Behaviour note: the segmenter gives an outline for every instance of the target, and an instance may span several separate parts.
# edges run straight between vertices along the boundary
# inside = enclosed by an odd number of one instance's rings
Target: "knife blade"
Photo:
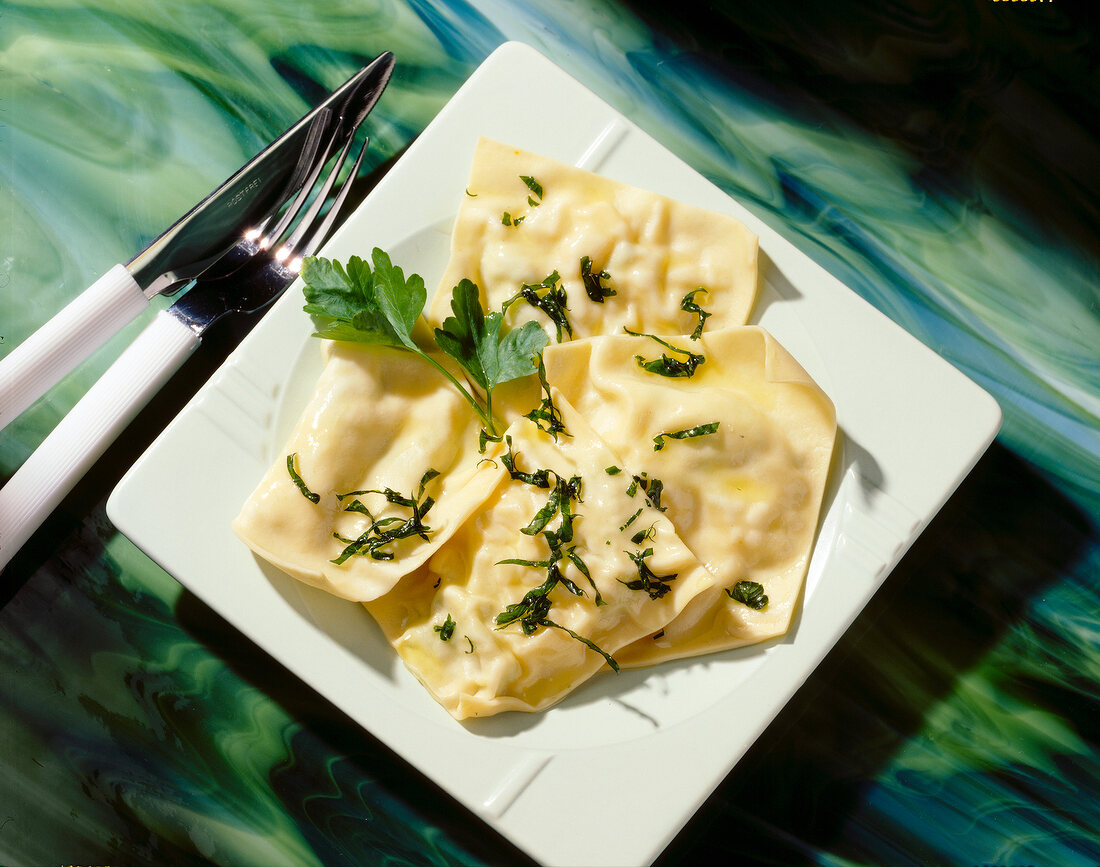
[[[218,262],[252,229],[301,189],[328,141],[345,139],[349,124],[345,107],[353,100],[368,113],[387,84],[393,68],[393,53],[385,52],[358,71],[125,264],[117,264],[0,361],[0,430],[12,421],[148,306],[152,297],[179,289],[217,266]]]

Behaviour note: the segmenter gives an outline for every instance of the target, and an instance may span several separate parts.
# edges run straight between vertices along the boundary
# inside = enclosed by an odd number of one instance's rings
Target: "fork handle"
[[[199,336],[167,311],[162,310],[46,438],[0,490],[0,571],[6,565],[153,395],[176,371],[199,344]]]
[[[8,354],[0,363],[0,429],[4,428],[123,327],[149,306],[149,302],[124,265],[116,265]]]

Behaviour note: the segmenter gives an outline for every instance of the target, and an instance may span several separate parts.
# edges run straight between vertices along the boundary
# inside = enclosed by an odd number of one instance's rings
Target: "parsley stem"
[[[492,410],[492,390],[490,389],[486,391],[485,406],[485,411],[487,422],[491,435],[496,435],[499,433],[496,429],[493,421],[495,421]]]
[[[482,423],[492,435],[496,436],[498,431],[488,405],[484,409],[466,387],[462,384],[442,365],[428,353],[421,353],[423,357],[437,369],[453,385],[457,388],[477,414]]]

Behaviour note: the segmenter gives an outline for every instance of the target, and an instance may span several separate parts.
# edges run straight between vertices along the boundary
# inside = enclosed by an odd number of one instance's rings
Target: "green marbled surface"
[[[490,50],[509,38],[530,42],[992,393],[1006,413],[1000,438],[837,647],[664,855],[661,863],[1094,865],[1100,862],[1098,519],[1100,515],[1100,342],[1096,34],[1085,10],[1071,3],[944,2],[812,7],[786,2],[668,7],[654,2],[396,2],[99,2],[0,3],[0,353],[5,353],[113,263],[125,260],[358,66],[383,49],[394,50],[401,64],[372,121],[368,173],[378,174],[425,126]],[[239,339],[248,324],[221,328],[118,442],[0,578],[0,864],[516,864],[524,857],[257,650],[111,528],[102,505],[117,479]],[[9,475],[136,332],[139,321],[0,435],[0,478]]]

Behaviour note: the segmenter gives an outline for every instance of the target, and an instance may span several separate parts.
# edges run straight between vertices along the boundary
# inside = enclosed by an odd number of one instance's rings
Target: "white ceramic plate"
[[[462,197],[476,139],[484,135],[593,170],[618,180],[739,217],[760,235],[764,289],[754,320],[776,336],[836,402],[841,436],[801,611],[789,635],[769,644],[592,680],[556,707],[539,715],[509,714],[464,725],[451,719],[405,669],[363,608],[301,585],[256,559],[232,534],[229,522],[277,455],[321,367],[297,286],[278,303],[124,478],[108,502],[108,513],[119,529],[228,621],[536,859],[549,864],[628,865],[650,863],[719,783],[841,635],[991,441],[1000,425],[1000,410],[990,396],[903,331],[627,120],[532,49],[512,42],[494,51],[329,243],[327,253],[340,259],[379,246],[435,287],[449,254],[449,227]],[[564,813],[569,822],[546,821]]]

